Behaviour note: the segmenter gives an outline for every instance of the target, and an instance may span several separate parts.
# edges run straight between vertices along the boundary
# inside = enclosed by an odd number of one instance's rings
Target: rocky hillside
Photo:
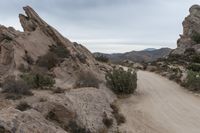
[[[180,37],[177,42],[177,48],[170,53],[168,57],[169,58],[159,60],[152,63],[151,62],[151,66],[148,66],[147,69],[148,70],[157,72],[164,76],[168,77],[171,80],[173,80],[179,83],[183,86],[191,91],[200,92],[200,6],[198,5],[193,5],[189,10],[190,14],[187,16],[183,22],[183,33]]]
[[[46,132],[51,133],[76,133],[117,132],[117,122],[111,106],[115,99],[115,96],[105,85],[104,73],[110,68],[106,65],[96,61],[92,53],[80,44],[71,42],[71,41],[64,37],[56,30],[42,19],[39,16],[31,7],[28,6],[23,8],[26,14],[27,15],[20,14],[19,18],[24,31],[22,32],[10,27],[0,26],[0,133],[42,133]]]
[[[95,64],[95,60],[90,52],[86,48],[81,45],[74,43],[70,41],[64,37],[56,30],[39,17],[37,13],[33,9],[29,7],[24,7],[25,12],[27,16],[20,14],[19,17],[22,26],[25,32],[18,31],[11,27],[8,28],[0,25],[0,74],[1,80],[6,77],[10,75],[17,75],[20,67],[29,68],[32,64],[36,64],[39,58],[43,56],[53,49],[59,53],[62,61],[51,68],[50,72],[56,77],[60,84],[64,83],[69,80],[68,86],[69,84],[73,85],[73,83],[77,77],[78,74],[82,71],[92,71],[99,74],[100,72],[99,68]],[[25,58],[29,57],[32,61],[31,63]]]
[[[200,6],[198,5],[193,5],[189,10],[190,14],[187,16],[183,22],[183,32],[180,36],[180,37],[177,42],[177,48],[171,53],[174,54],[185,54],[183,53],[187,50],[185,49],[191,48],[195,49],[196,52],[200,53]]]
[[[129,60],[135,62],[151,62],[157,60],[158,58],[162,58],[168,56],[171,51],[171,49],[167,48],[160,48],[162,49],[149,50],[137,51],[133,51],[125,53],[119,54],[118,53],[114,54],[103,54],[105,56],[109,58],[111,62],[115,63],[119,63],[124,61],[125,60]],[[102,53],[94,53],[96,57],[97,56],[98,56],[102,54]]]

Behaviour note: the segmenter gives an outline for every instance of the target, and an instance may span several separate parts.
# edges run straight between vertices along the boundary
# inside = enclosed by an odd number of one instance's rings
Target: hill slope
[[[121,62],[125,60],[130,60],[136,62],[149,62],[157,60],[155,59],[166,57],[171,51],[171,49],[169,48],[163,48],[159,49],[153,50],[148,51],[150,50],[137,51],[133,51],[125,53],[106,54],[102,54],[105,56],[109,58],[111,62],[117,63]],[[103,53],[94,53],[95,57],[96,56]]]

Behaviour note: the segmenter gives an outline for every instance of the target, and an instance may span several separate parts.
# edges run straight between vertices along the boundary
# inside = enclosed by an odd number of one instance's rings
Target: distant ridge
[[[109,58],[110,61],[114,63],[119,63],[125,60],[128,60],[136,62],[151,62],[156,60],[160,58],[163,58],[169,55],[172,50],[173,49],[167,48],[156,49],[152,48],[150,48],[140,51],[134,51],[123,53],[106,54],[104,53],[94,53],[95,56],[103,55]]]

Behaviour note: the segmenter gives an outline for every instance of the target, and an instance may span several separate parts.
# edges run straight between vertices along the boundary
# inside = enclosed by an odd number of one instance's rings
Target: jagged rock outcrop
[[[185,50],[189,48],[193,48],[197,51],[196,52],[200,53],[200,44],[197,44],[200,42],[195,42],[194,37],[199,38],[200,38],[200,6],[198,5],[193,5],[189,10],[190,13],[189,16],[187,16],[183,22],[183,33],[180,37],[177,42],[177,48],[171,53],[174,54],[184,54]]]
[[[35,61],[41,56],[45,55],[49,51],[50,47],[54,45],[56,46],[60,45],[68,51],[69,56],[58,66],[51,70],[57,79],[59,85],[66,83],[70,86],[72,86],[77,76],[82,70],[87,71],[93,71],[97,75],[99,75],[100,71],[96,66],[95,60],[92,54],[86,48],[79,44],[70,41],[64,37],[56,30],[39,17],[39,15],[30,7],[28,6],[23,8],[27,16],[20,14],[19,17],[22,26],[25,32],[18,31],[11,27],[7,28],[3,26],[0,26],[0,75],[1,79],[2,79],[9,75],[16,74],[20,65],[28,66],[28,63],[23,59],[26,54],[31,57]]]
[[[101,88],[83,88],[73,89],[73,86],[80,73],[87,71],[91,72],[100,80],[104,80],[104,75],[102,68],[106,70],[108,66],[96,61],[90,51],[80,44],[71,42],[43,20],[39,16],[30,6],[24,7],[26,15],[20,14],[19,17],[21,24],[25,32],[18,31],[10,27],[0,26],[0,83],[9,76],[13,75],[18,78],[21,73],[20,68],[21,65],[32,68],[36,66],[38,67],[36,62],[39,57],[43,56],[49,52],[51,47],[60,46],[67,51],[68,56],[64,58],[63,57],[61,62],[49,70],[45,69],[56,81],[56,85],[68,91],[61,94],[54,94],[50,91],[40,90],[32,90],[34,94],[33,96],[23,97],[23,100],[28,102],[32,108],[24,112],[15,109],[15,106],[19,104],[18,100],[12,102],[12,104],[0,109],[0,131],[15,133],[42,133],[46,132],[51,133],[64,133],[68,131],[65,126],[68,126],[71,121],[75,121],[77,125],[72,124],[73,128],[77,126],[82,127],[93,133],[99,132],[107,130],[107,132],[116,132],[117,128],[117,125],[111,109],[110,104],[114,101],[115,97],[103,84],[100,84]],[[103,121],[103,116],[105,115],[113,120],[113,125],[108,130]],[[31,64],[24,58],[28,56],[34,61]],[[39,100],[44,97],[46,100],[42,102]],[[48,117],[53,117],[52,119]]]

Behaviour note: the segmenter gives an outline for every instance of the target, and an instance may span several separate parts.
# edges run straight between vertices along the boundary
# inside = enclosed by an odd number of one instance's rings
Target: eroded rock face
[[[1,129],[5,131],[7,133],[46,133],[44,132],[53,133],[67,133],[66,131],[52,123],[46,120],[41,114],[34,110],[30,110],[23,112],[20,111],[13,108],[7,108],[9,109],[4,109],[0,111],[0,121]]]
[[[198,5],[193,5],[189,10],[190,14],[187,16],[183,22],[183,33],[180,37],[177,42],[177,48],[171,53],[176,54],[184,54],[185,50],[189,48],[194,48],[198,53],[199,51],[200,44],[197,43],[192,39],[195,34],[200,34],[200,6]]]
[[[60,85],[66,83],[66,81],[69,81],[68,84],[71,87],[77,77],[81,70],[87,71],[91,71],[99,75],[100,71],[96,65],[95,60],[91,52],[81,45],[76,43],[73,43],[63,36],[56,30],[39,17],[39,15],[29,6],[23,8],[25,11],[26,15],[20,14],[19,17],[22,26],[25,32],[18,31],[13,28],[8,28],[0,25],[0,78],[8,76],[8,72],[11,76],[14,71],[18,71],[19,67],[23,64],[23,65],[27,66],[28,64],[24,59],[25,54],[27,54],[36,62],[39,56],[45,55],[49,50],[52,45],[57,46],[55,45],[60,45],[69,51],[69,56],[59,65],[52,69],[52,71],[56,77],[58,82],[60,83],[56,85]]]

